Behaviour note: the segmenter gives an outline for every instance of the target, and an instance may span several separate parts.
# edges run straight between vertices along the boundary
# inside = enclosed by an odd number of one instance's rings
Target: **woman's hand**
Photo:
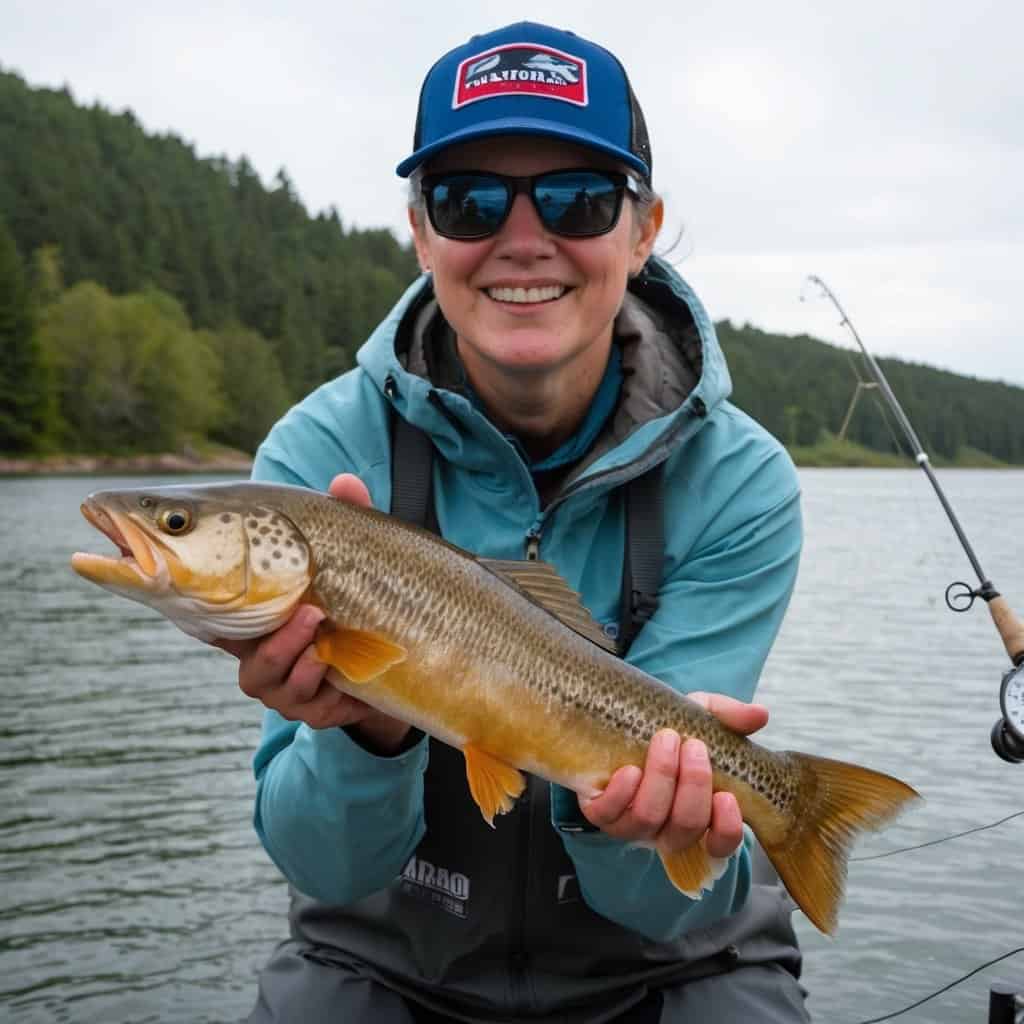
[[[292,721],[302,721],[316,729],[354,725],[356,734],[373,752],[387,754],[397,749],[409,730],[409,725],[382,713],[363,702],[340,691],[324,679],[328,667],[317,659],[313,645],[316,628],[325,616],[322,610],[312,605],[300,605],[287,623],[271,634],[255,640],[218,640],[215,645],[239,658],[239,686],[242,692]],[[367,488],[359,478],[351,474],[341,474],[332,480],[329,492],[335,498],[370,507],[371,501]]]
[[[682,743],[676,732],[667,729],[657,732],[650,744],[643,770],[631,764],[616,770],[602,794],[592,799],[580,801],[584,817],[607,834],[626,841],[655,843],[664,851],[681,851],[704,837],[709,856],[726,859],[742,842],[742,817],[734,795],[724,792],[712,792],[712,771],[705,744],[693,738]],[[729,728],[747,736],[765,725],[769,713],[763,705],[749,704],[721,695],[696,692],[688,695],[718,717]]]

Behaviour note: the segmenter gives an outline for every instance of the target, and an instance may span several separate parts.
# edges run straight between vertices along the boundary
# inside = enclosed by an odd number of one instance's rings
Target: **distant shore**
[[[207,454],[185,453],[170,453],[126,455],[94,455],[60,454],[28,458],[0,457],[0,476],[73,475],[135,475],[249,473],[252,465],[252,457],[242,452],[226,450]]]
[[[194,450],[190,448],[181,452],[131,455],[93,454],[86,455],[65,453],[33,457],[0,456],[0,476],[71,475],[134,475],[250,473],[253,457],[242,451],[217,446]],[[915,468],[916,464],[911,458],[875,451],[851,442],[827,436],[811,447],[789,446],[788,450],[796,465],[802,468],[883,468],[906,469]],[[975,449],[963,448],[953,460],[936,457],[931,460],[939,468],[1018,469]]]

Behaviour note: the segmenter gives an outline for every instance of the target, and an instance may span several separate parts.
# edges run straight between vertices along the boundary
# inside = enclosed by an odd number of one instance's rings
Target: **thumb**
[[[367,487],[359,477],[349,473],[335,475],[329,486],[329,492],[332,497],[351,503],[371,508],[372,502]]]
[[[768,709],[763,705],[746,703],[718,693],[708,693],[699,691],[688,694],[689,698],[695,701],[717,717],[727,728],[744,735],[748,735],[760,729],[767,723],[769,715]]]

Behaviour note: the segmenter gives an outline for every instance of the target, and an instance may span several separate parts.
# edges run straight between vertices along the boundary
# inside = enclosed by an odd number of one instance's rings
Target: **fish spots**
[[[227,524],[231,523],[232,517],[230,513],[224,513],[219,517],[221,522]]]
[[[279,559],[282,557],[282,553],[279,549],[275,549],[272,554],[273,559]]]
[[[249,519],[246,524],[249,529],[254,530],[258,529],[259,525],[258,521],[255,519]]]
[[[265,571],[269,571],[271,567],[271,563],[269,559],[263,559],[261,562],[261,568]]]
[[[254,547],[259,547],[261,544],[261,538],[257,536],[252,538],[251,542]]]

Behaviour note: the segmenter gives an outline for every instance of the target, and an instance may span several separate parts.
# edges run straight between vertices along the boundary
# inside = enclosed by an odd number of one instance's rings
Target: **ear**
[[[664,212],[664,203],[659,197],[654,201],[649,209],[648,214],[633,243],[629,271],[631,277],[640,272],[650,255],[663,222]]]
[[[429,249],[424,225],[417,218],[414,210],[411,206],[407,208],[407,215],[420,268],[425,274],[431,271],[431,263],[429,255]]]

